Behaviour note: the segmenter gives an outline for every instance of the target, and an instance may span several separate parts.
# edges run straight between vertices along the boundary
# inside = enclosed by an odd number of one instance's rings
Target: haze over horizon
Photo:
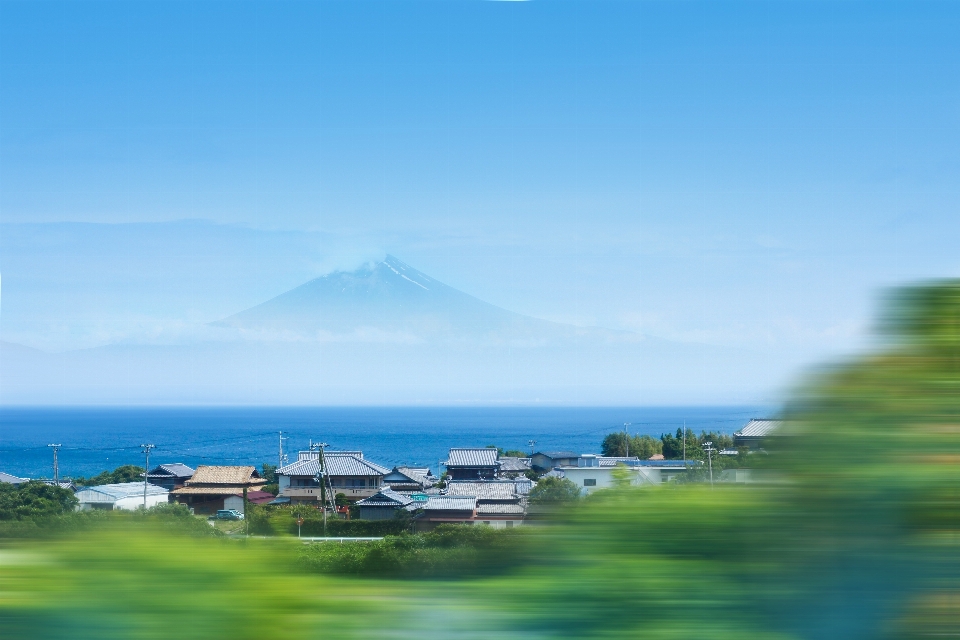
[[[0,340],[60,355],[115,346],[174,346],[197,340],[198,330],[337,270],[348,272],[390,254],[460,292],[519,315],[563,324],[640,333],[653,344],[628,386],[603,398],[592,391],[606,375],[597,359],[579,393],[551,395],[586,402],[775,402],[812,366],[838,359],[870,343],[870,320],[886,288],[912,281],[960,275],[960,198],[955,179],[960,134],[954,64],[960,5],[840,3],[809,12],[802,3],[372,3],[116,4],[0,3]],[[514,397],[505,386],[489,394],[427,393],[421,398],[472,398],[480,402]],[[496,368],[457,383],[487,389],[504,380]],[[373,385],[370,402],[401,398]],[[559,350],[547,368],[573,366]],[[245,398],[244,385],[218,397]],[[38,403],[71,396],[63,388]],[[109,402],[141,401],[118,393]]]

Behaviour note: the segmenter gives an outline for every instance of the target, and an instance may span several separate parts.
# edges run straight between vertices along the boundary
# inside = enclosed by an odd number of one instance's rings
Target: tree
[[[93,486],[105,484],[110,484],[134,482],[143,482],[144,468],[134,465],[123,465],[111,471],[104,471],[97,475],[90,478],[85,478],[81,477],[75,480],[75,484],[83,486]]]
[[[631,437],[620,431],[608,434],[604,439],[601,446],[601,453],[606,456],[618,457],[633,456],[643,459],[647,459],[663,451],[663,442],[648,435],[636,435]]]
[[[531,491],[529,495],[529,501],[531,504],[552,505],[575,502],[580,498],[580,489],[572,482],[566,479],[553,476],[542,478]]]
[[[72,491],[35,481],[17,486],[6,483],[0,483],[0,520],[26,520],[64,514],[73,510],[78,501]]]

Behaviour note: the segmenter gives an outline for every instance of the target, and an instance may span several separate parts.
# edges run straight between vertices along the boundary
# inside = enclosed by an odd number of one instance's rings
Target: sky
[[[513,311],[561,322],[629,330],[680,342],[747,349],[779,364],[773,385],[786,384],[791,372],[863,347],[885,288],[919,280],[960,275],[957,172],[960,167],[960,4],[930,2],[533,2],[0,2],[0,339],[51,351],[91,347],[180,324],[209,322],[240,311],[333,269],[351,269],[389,253],[438,280]]]

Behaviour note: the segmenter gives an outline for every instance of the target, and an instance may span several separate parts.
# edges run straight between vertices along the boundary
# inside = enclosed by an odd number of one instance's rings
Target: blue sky
[[[96,3],[90,2],[0,2],[0,268],[3,272],[3,339],[54,350],[107,343],[145,326],[214,321],[334,268],[349,268],[388,252],[434,277],[500,306],[543,318],[641,331],[666,338],[759,350],[778,363],[778,382],[802,366],[861,346],[881,288],[917,279],[960,275],[957,172],[960,168],[960,5],[955,3],[777,2],[531,2]]]

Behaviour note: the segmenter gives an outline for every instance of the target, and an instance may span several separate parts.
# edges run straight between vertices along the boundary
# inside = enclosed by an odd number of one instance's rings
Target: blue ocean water
[[[752,417],[770,416],[771,407],[620,407],[418,408],[250,407],[180,408],[0,408],[0,471],[31,478],[52,477],[52,452],[46,445],[60,443],[60,474],[64,477],[89,476],[125,464],[144,464],[139,444],[147,442],[157,445],[151,455],[151,465],[179,461],[194,467],[200,464],[259,464],[277,462],[279,430],[287,437],[285,448],[295,460],[297,450],[307,449],[310,440],[327,442],[331,449],[362,450],[368,459],[388,467],[403,464],[431,467],[435,472],[451,447],[496,445],[506,449],[529,450],[528,440],[536,440],[536,450],[569,450],[598,453],[603,436],[630,423],[629,432],[656,436],[679,429],[685,422],[689,430],[733,433]]]

